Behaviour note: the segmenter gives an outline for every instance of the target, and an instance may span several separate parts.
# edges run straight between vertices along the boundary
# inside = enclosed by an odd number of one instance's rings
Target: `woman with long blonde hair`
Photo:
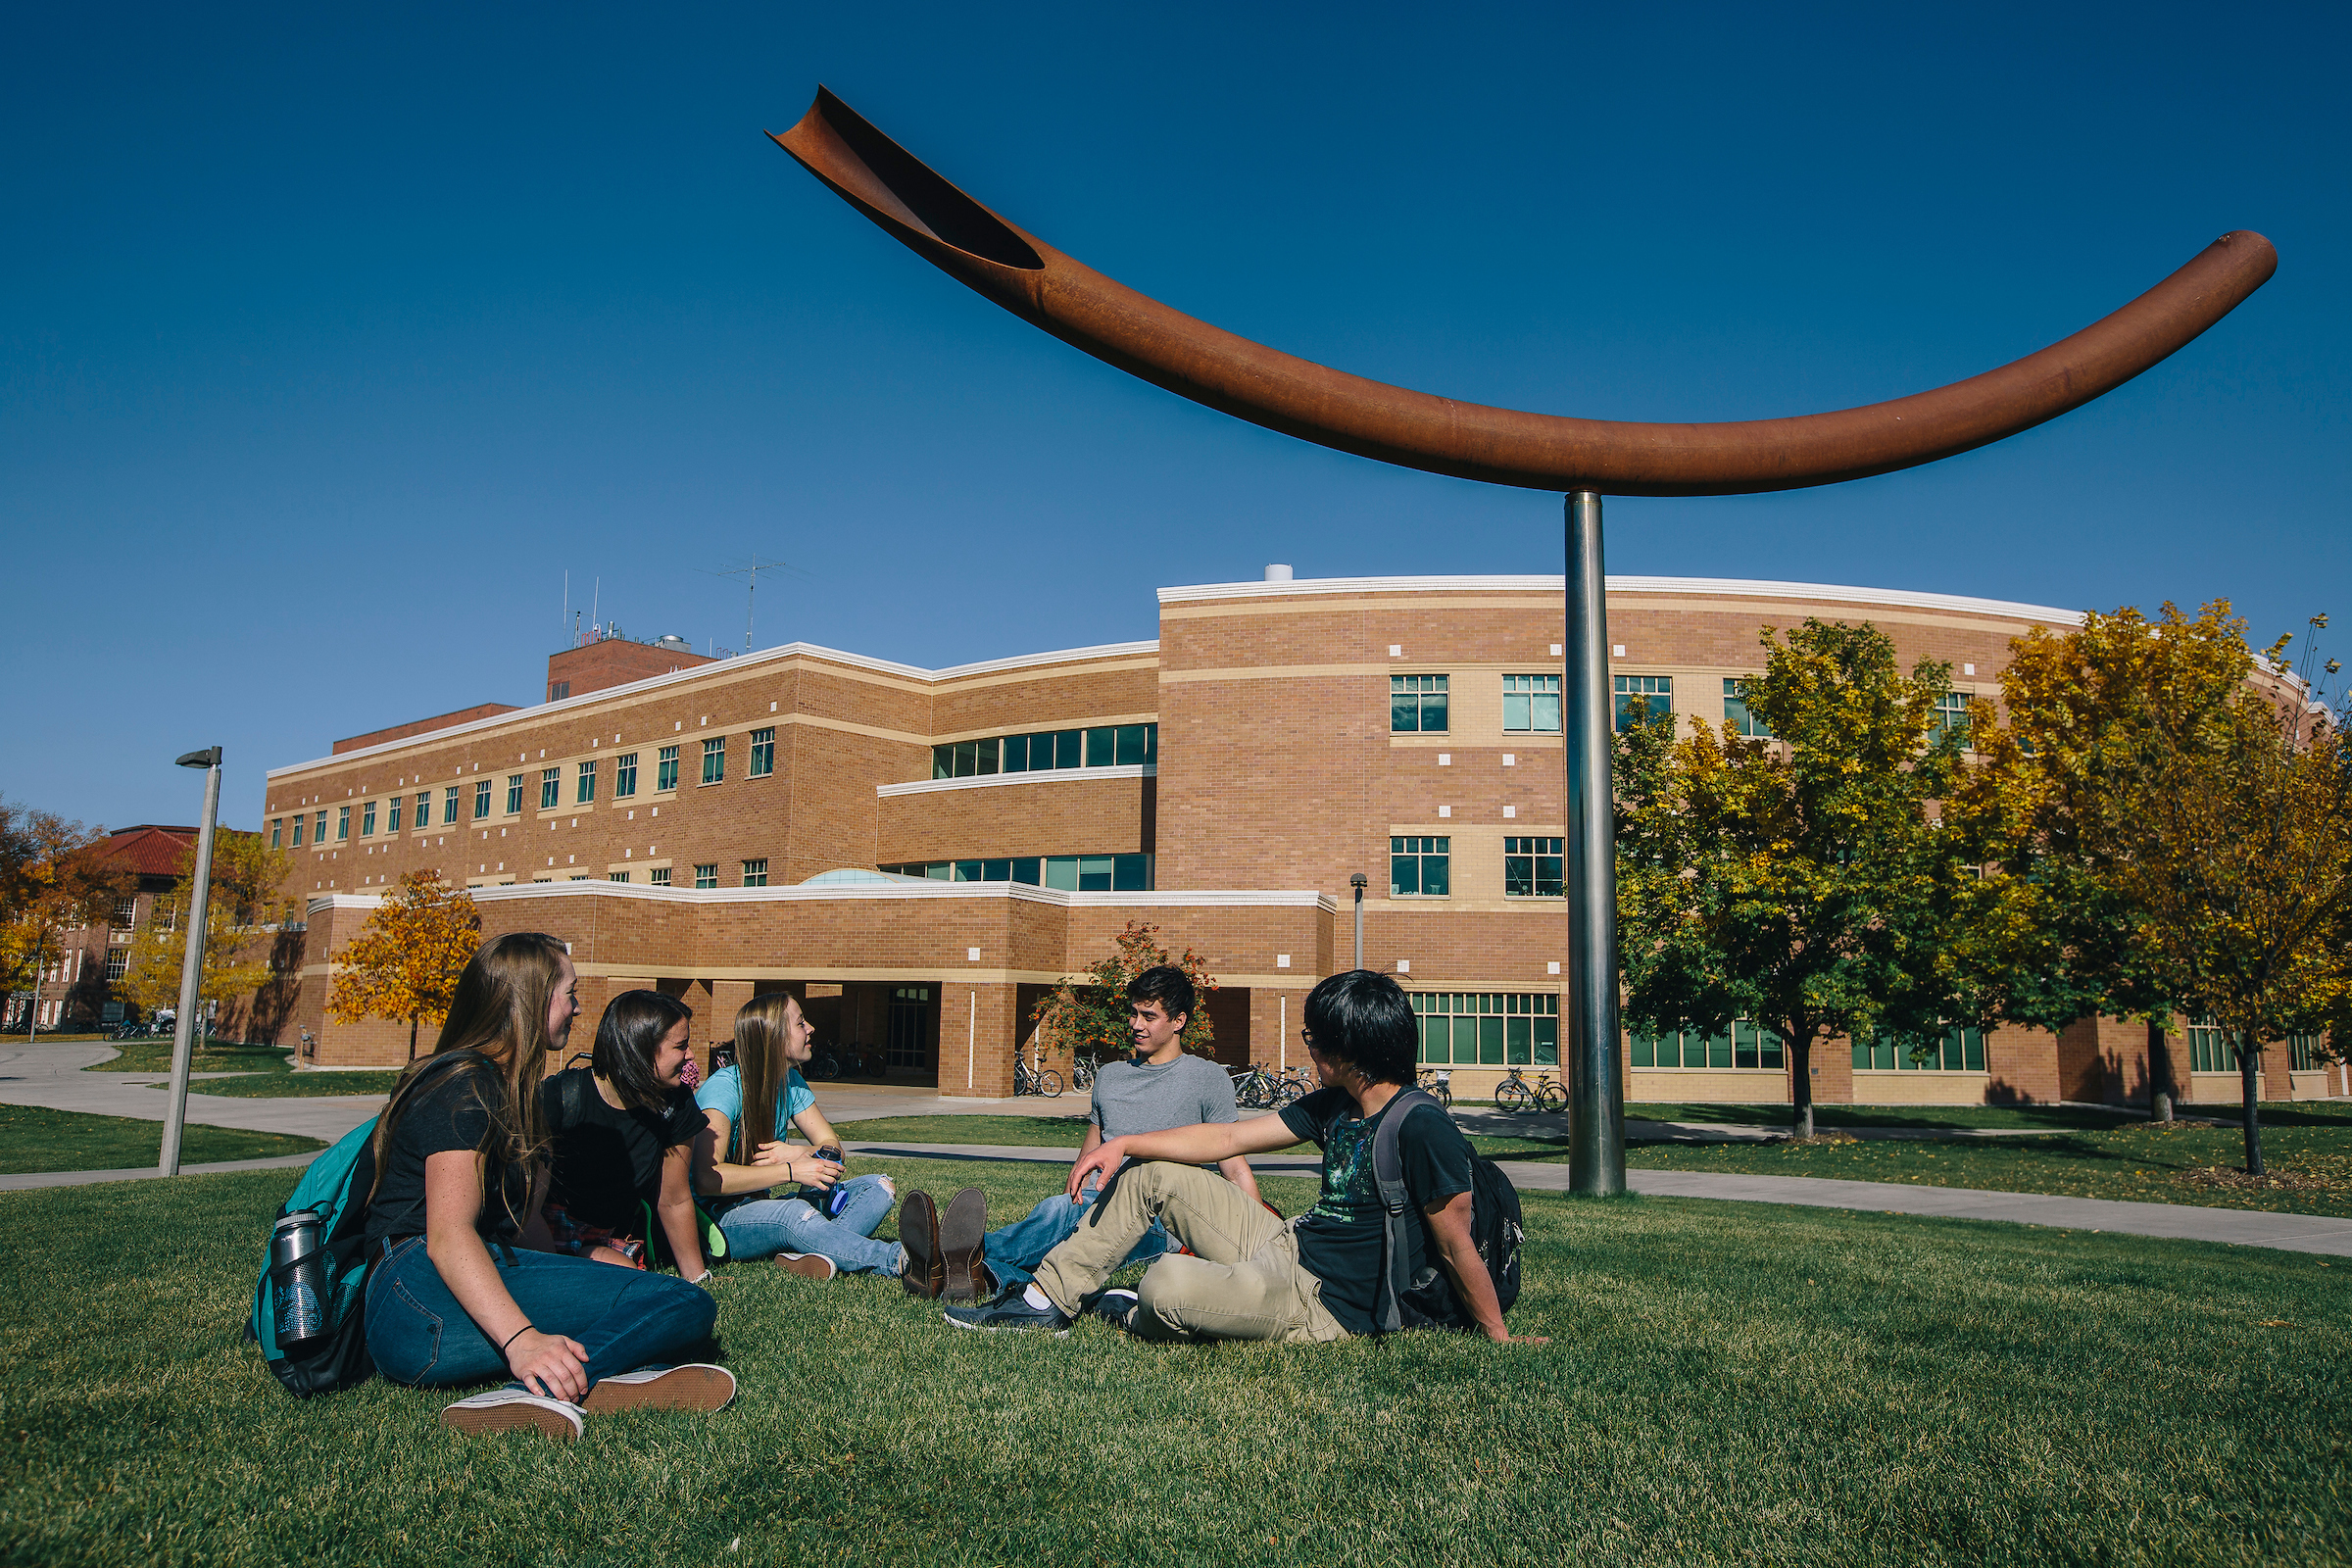
[[[564,944],[541,933],[514,933],[484,944],[462,973],[434,1052],[407,1071],[373,1134],[376,1178],[368,1208],[365,1323],[369,1353],[379,1373],[409,1386],[438,1388],[509,1378],[505,1386],[461,1399],[443,1410],[443,1424],[468,1433],[528,1428],[564,1440],[579,1435],[583,1413],[648,1406],[714,1410],[733,1396],[734,1378],[716,1365],[669,1363],[709,1337],[716,1312],[709,1294],[683,1280],[551,1253],[552,1242],[537,1209],[548,1148],[539,1087],[549,1054],[564,1049],[577,1005],[575,972]]]
[[[870,1237],[895,1206],[895,1186],[879,1174],[846,1178],[836,1136],[798,1068],[809,1058],[814,1032],[794,997],[778,993],[756,998],[740,1009],[735,1020],[736,1062],[711,1074],[696,1092],[708,1127],[694,1152],[695,1189],[717,1202],[711,1204],[732,1258],[773,1257],[795,1273],[821,1280],[843,1271],[901,1275],[907,1257],[905,1249]],[[768,1191],[779,1182],[798,1182],[809,1196],[774,1199]],[[799,1128],[808,1145],[797,1148],[782,1141],[787,1125]]]

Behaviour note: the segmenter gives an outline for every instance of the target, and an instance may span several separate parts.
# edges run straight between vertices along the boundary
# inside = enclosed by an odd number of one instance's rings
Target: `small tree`
[[[0,997],[37,980],[37,965],[56,955],[51,931],[102,920],[114,902],[136,886],[131,871],[103,851],[103,828],[91,829],[48,811],[19,807],[0,799]]]
[[[1967,1003],[1952,979],[1940,920],[1969,868],[1934,811],[1958,764],[1964,733],[1955,725],[1934,735],[1950,666],[1924,659],[1900,676],[1891,641],[1874,627],[1808,620],[1782,639],[1765,629],[1766,673],[1745,682],[1745,703],[1773,739],[1720,738],[1701,720],[1690,738],[1675,744],[1664,716],[1620,743],[1616,781],[1624,792],[1619,852],[1619,906],[1628,1024],[1658,1033],[1693,1026],[1713,1034],[1742,1016],[1778,1033],[1787,1047],[1795,1135],[1813,1135],[1812,1053],[1817,1042],[1837,1036],[1929,1038],[1967,1018]]]
[[[1115,952],[1064,982],[1036,1005],[1031,1018],[1042,1050],[1079,1059],[1082,1054],[1099,1061],[1126,1054],[1133,1048],[1125,992],[1129,982],[1147,969],[1170,963],[1182,969],[1196,989],[1197,1003],[1179,1039],[1185,1052],[1213,1056],[1213,1034],[1207,1000],[1217,989],[1203,957],[1190,949],[1175,957],[1153,938],[1157,927],[1131,921],[1115,939]]]
[[[212,880],[199,970],[198,1004],[213,1003],[223,1008],[267,984],[272,973],[267,945],[256,940],[269,921],[268,900],[288,867],[288,856],[269,849],[261,834],[226,831],[215,835]],[[186,949],[192,899],[195,850],[191,847],[181,854],[176,869],[178,880],[172,894],[157,900],[146,922],[136,931],[122,979],[113,987],[120,997],[146,1011],[177,1004]]]
[[[445,1019],[459,976],[479,946],[479,920],[466,890],[449,886],[430,870],[406,874],[337,958],[337,969],[326,1004],[327,1014],[338,1022],[354,1023],[372,1017],[409,1023],[409,1060],[416,1058],[419,1021]]]

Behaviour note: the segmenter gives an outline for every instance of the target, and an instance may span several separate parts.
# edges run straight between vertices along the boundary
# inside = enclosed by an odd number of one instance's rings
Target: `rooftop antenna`
[[[757,579],[761,571],[773,572],[788,569],[788,564],[780,560],[762,560],[755,554],[747,561],[703,573],[730,578],[743,578],[747,584],[747,619],[743,653],[748,656],[753,650],[753,633]]]
[[[594,587],[592,591],[592,607],[589,617],[589,623],[592,630],[596,630],[600,626],[599,612],[601,605],[601,574],[594,579]]]

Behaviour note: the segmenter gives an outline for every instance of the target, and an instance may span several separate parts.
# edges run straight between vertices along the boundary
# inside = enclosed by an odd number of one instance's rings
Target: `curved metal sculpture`
[[[1109,364],[1200,404],[1298,438],[1402,466],[1523,488],[1650,496],[1758,493],[1827,484],[1919,466],[1997,441],[2071,411],[2148,369],[2203,332],[2274,275],[2277,252],[2258,232],[2228,232],[2149,292],[2074,335],[1996,370],[1892,402],[1795,417],[1715,423],[1646,423],[1595,420],[1479,406],[1389,385],[1289,356],[1184,315],[1098,273],[981,206],[821,87],[806,117],[776,142],[826,184],[912,250],[1008,311]]]

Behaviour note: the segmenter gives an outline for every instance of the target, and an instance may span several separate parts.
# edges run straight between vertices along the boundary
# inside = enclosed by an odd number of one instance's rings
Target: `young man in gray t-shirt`
[[[1230,1077],[1218,1064],[1184,1052],[1180,1038],[1198,1002],[1193,985],[1180,968],[1164,964],[1142,972],[1126,988],[1134,1057],[1104,1064],[1098,1070],[1081,1159],[1109,1139],[1211,1122],[1235,1122],[1239,1115]],[[1091,1181],[1075,1200],[1057,1194],[1041,1201],[1026,1217],[984,1236],[981,1258],[1000,1289],[1027,1285],[1045,1254],[1076,1233],[1101,1188]],[[1248,1158],[1236,1157],[1218,1162],[1217,1170],[1253,1203],[1261,1200]],[[1128,1255],[1126,1262],[1147,1261],[1175,1247],[1156,1227]]]

